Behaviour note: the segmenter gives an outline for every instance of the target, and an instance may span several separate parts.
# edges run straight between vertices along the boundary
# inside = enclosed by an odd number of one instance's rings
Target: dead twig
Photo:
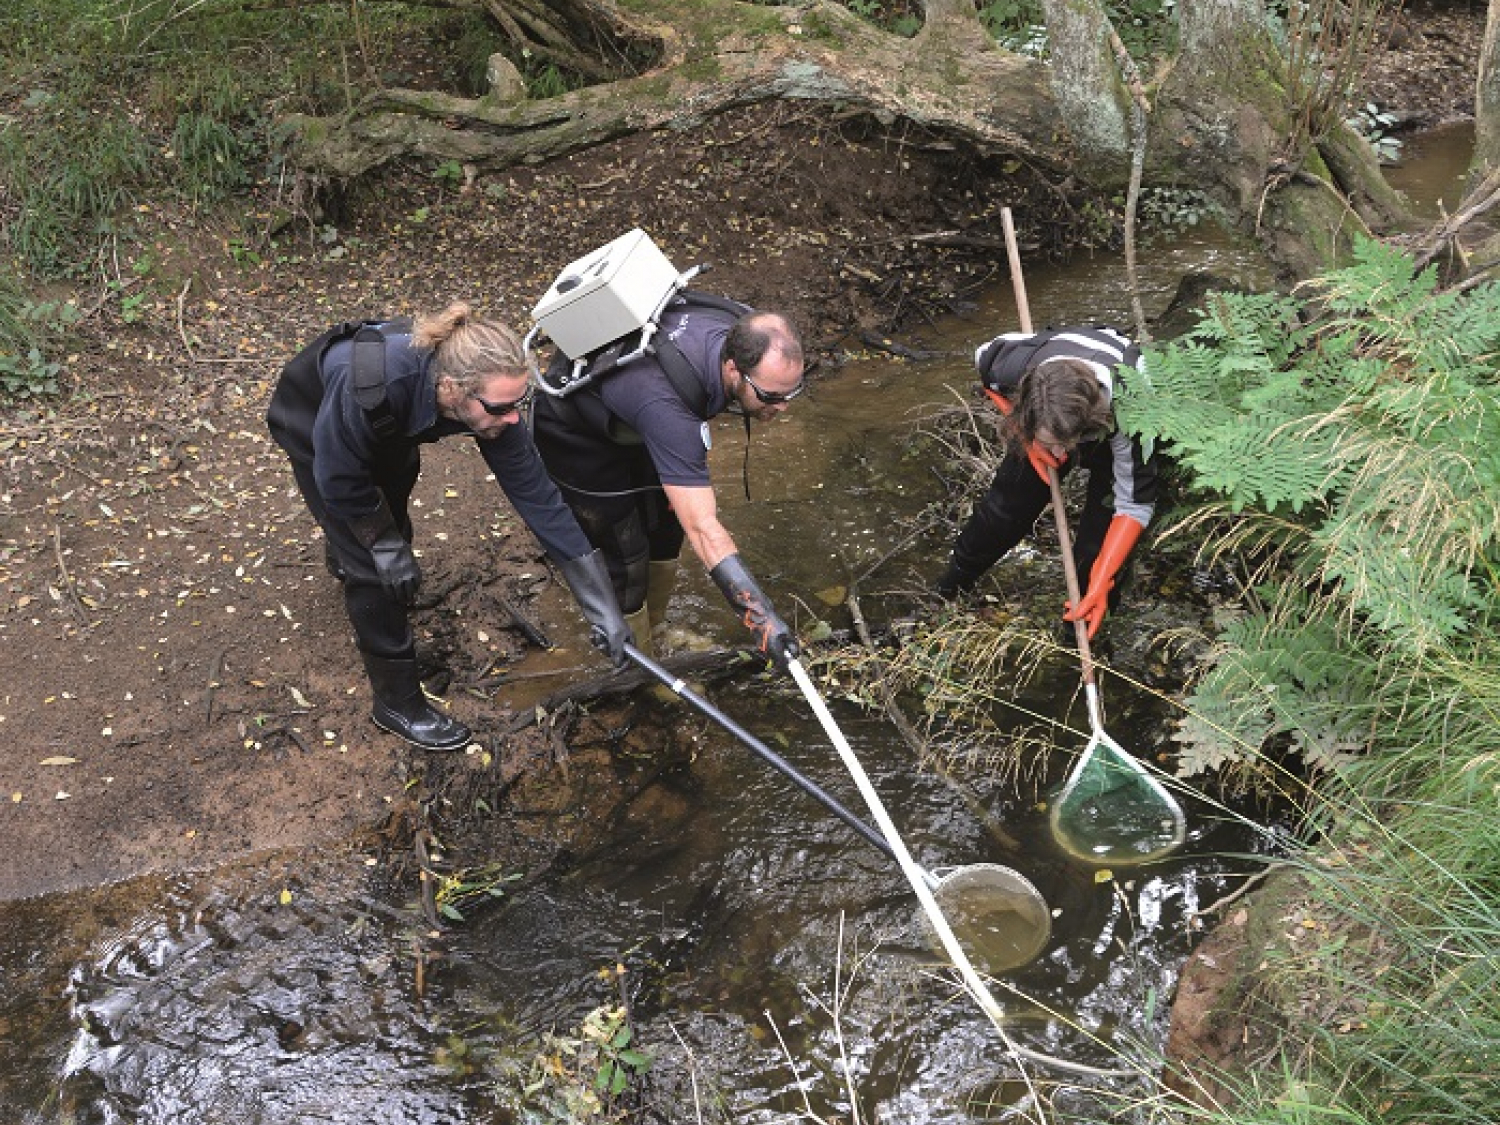
[[[54,553],[60,575],[60,583],[70,600],[70,605],[82,625],[87,628],[92,626],[92,622],[85,606],[76,590],[75,585],[66,565],[60,543],[60,525],[53,524],[53,541]]]
[[[413,851],[418,867],[418,876],[421,889],[421,904],[423,915],[434,930],[441,930],[445,928],[439,917],[436,901],[437,889],[441,876],[432,866],[428,844],[432,838],[430,829],[422,827],[413,834]]]
[[[1480,185],[1473,190],[1460,202],[1458,210],[1439,224],[1433,234],[1429,236],[1427,248],[1414,259],[1414,267],[1418,272],[1433,261],[1445,248],[1455,241],[1464,227],[1500,204],[1500,169],[1490,173]]]
[[[206,727],[212,726],[215,695],[219,686],[228,649],[222,649],[217,653],[210,670],[206,691],[205,722]]]
[[[1191,911],[1187,915],[1187,920],[1191,921],[1215,913],[1248,894],[1266,880],[1274,870],[1289,864],[1273,862],[1258,872],[1250,876],[1234,891],[1201,908]]]
[[[184,322],[184,309],[185,299],[193,282],[190,276],[178,294],[176,300],[176,324],[179,336],[183,343],[190,362],[196,362],[197,358],[185,329]]]
[[[546,633],[526,616],[504,595],[496,594],[494,596],[502,608],[509,616],[511,621],[527,640],[537,647],[548,651],[554,647]]]
[[[307,754],[313,753],[311,748],[301,734],[294,728],[289,725],[281,725],[263,730],[260,737],[262,743],[269,741],[273,737],[280,736],[295,744],[302,753]]]

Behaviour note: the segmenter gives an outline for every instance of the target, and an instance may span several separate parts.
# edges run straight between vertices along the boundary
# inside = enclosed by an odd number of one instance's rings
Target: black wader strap
[[[681,350],[670,339],[664,339],[655,347],[656,358],[680,400],[699,418],[706,421],[708,417],[709,397],[707,389]]]
[[[399,436],[399,428],[387,400],[385,372],[385,336],[377,326],[364,325],[355,332],[352,343],[351,368],[355,400],[364,412],[377,439],[381,441],[389,441]]]

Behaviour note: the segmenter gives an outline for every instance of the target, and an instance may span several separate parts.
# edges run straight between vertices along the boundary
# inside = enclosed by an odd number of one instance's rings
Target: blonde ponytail
[[[496,374],[522,374],[527,369],[520,342],[512,331],[501,324],[475,317],[471,306],[464,302],[453,302],[440,313],[417,317],[412,334],[412,346],[434,351],[433,372],[435,378],[448,378],[462,390],[473,390],[483,380]]]

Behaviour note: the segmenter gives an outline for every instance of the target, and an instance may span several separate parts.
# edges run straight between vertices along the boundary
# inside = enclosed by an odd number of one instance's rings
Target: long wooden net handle
[[[1082,601],[1067,516],[1056,471],[1049,467],[1048,474],[1054,517],[1056,522],[1069,597],[1073,606]],[[1005,240],[1010,271],[1021,330],[1030,334],[1033,330],[1011,209],[1005,206],[1001,211],[1001,219]],[[1083,681],[1089,685],[1094,684],[1094,672],[1086,622],[1080,620],[1074,622],[1078,646],[1081,658]]]

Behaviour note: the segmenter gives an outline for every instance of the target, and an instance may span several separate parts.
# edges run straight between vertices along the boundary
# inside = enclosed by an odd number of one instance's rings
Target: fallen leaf
[[[75,758],[66,756],[53,756],[41,760],[39,764],[45,766],[62,766],[74,764],[79,760]]]
[[[1113,873],[1110,869],[1104,868],[1096,872],[1093,880],[1097,884],[1107,883],[1114,879]]]
[[[289,686],[289,690],[297,706],[304,708],[309,708],[312,706],[296,686]]]

